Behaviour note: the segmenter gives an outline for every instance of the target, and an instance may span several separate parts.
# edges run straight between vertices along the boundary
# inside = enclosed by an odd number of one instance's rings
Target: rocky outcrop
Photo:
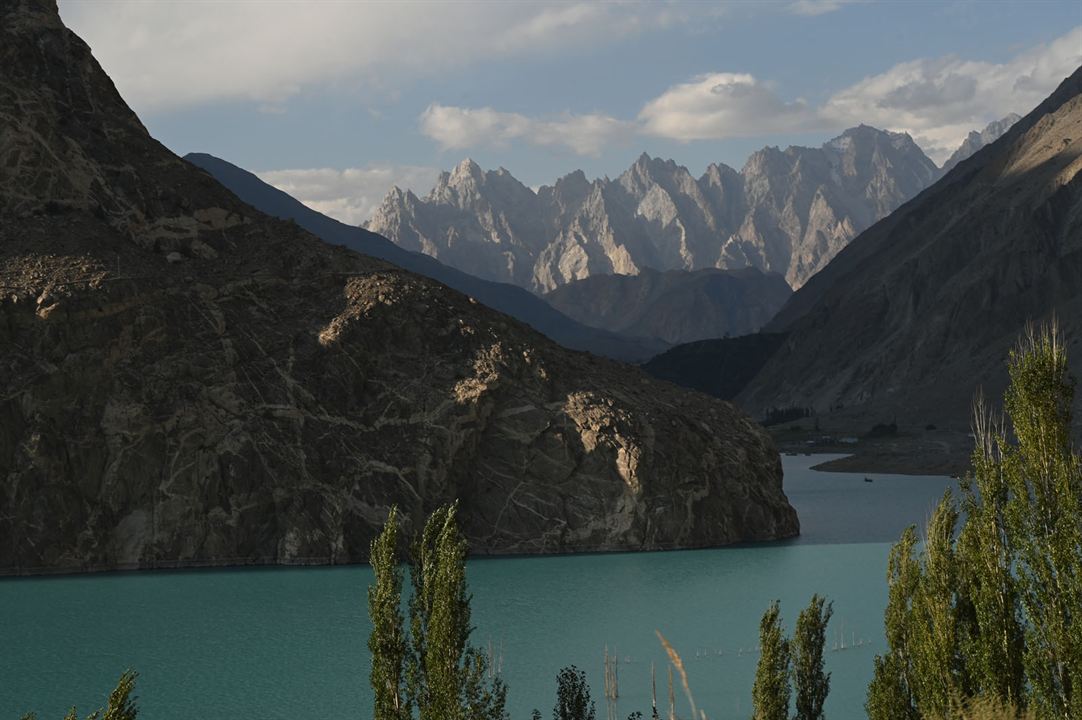
[[[671,344],[755,333],[774,316],[793,292],[780,275],[763,273],[755,268],[732,270],[707,269],[695,271],[678,270],[659,272],[646,268],[636,275],[598,275],[563,285],[545,295],[545,300],[558,310],[584,324],[626,334],[657,337]]]
[[[780,460],[769,438],[733,406],[651,380],[637,369],[560,348],[529,328],[429,279],[318,240],[295,224],[265,217],[151,139],[79,39],[63,27],[52,1],[18,0],[0,5],[0,350],[0,574],[208,564],[357,562],[393,502],[416,522],[437,504],[458,498],[471,548],[478,553],[521,553],[697,547],[796,534],[797,518],[782,493]]]
[[[1076,377],[1082,377],[1082,67],[1037,108],[1013,125],[1001,138],[960,163],[938,183],[857,238],[794,295],[766,329],[787,334],[786,340],[737,399],[755,414],[769,407],[803,407],[868,416],[869,423],[886,421],[969,430],[971,401],[980,386],[988,397],[1000,397],[1006,381],[1005,359],[1028,323],[1058,318]]]
[[[783,275],[792,287],[799,287],[861,231],[934,182],[940,172],[909,136],[862,126],[848,130],[819,148],[766,148],[754,154],[741,171],[712,163],[698,180],[685,167],[644,154],[616,180],[589,180],[578,170],[533,193],[504,170],[484,171],[470,159],[440,176],[434,189],[423,199],[406,190],[392,189],[366,226],[406,248],[428,254],[454,267],[488,279],[514,283],[537,292],[547,292],[571,282],[606,274],[634,275],[647,268],[666,271],[750,267]]]

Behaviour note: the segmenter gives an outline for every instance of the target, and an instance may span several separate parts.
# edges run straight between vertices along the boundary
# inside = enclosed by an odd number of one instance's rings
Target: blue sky
[[[740,167],[751,152],[765,145],[817,144],[860,122],[910,133],[934,159],[941,162],[966,133],[1010,112],[1026,113],[1082,61],[1082,3],[1075,1],[850,2],[845,0],[699,3],[452,3],[256,2],[61,0],[61,16],[87,43],[154,136],[176,152],[207,151],[258,173],[314,206],[348,221],[361,223],[392,183],[425,193],[438,171],[471,156],[484,167],[504,166],[525,183],[536,187],[580,167],[590,176],[617,175],[643,151],[678,161],[699,174],[712,161]]]

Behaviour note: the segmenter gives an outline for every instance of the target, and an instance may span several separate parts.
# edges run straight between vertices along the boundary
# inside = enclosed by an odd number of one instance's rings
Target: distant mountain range
[[[484,280],[443,264],[430,256],[406,250],[375,233],[339,222],[307,207],[292,197],[260,180],[257,176],[224,160],[202,153],[189,153],[185,159],[205,170],[245,202],[268,215],[292,221],[327,242],[343,246],[439,281],[497,310],[524,322],[566,347],[630,362],[645,360],[664,349],[667,344],[654,337],[631,337],[584,325],[555,310],[541,298],[515,285]]]
[[[644,268],[638,275],[599,275],[563,285],[543,296],[555,308],[585,325],[660,338],[671,345],[703,339],[742,335],[755,332],[772,319],[793,292],[782,276],[752,268],[737,270],[706,269],[694,271],[660,271]]]
[[[767,147],[753,154],[740,172],[722,164],[711,164],[698,180],[677,163],[643,155],[618,178],[590,180],[579,170],[533,192],[504,169],[485,171],[469,159],[441,175],[432,191],[424,198],[394,187],[365,226],[407,249],[422,252],[469,273],[544,293],[574,281],[601,275],[635,275],[648,268],[665,271],[752,267],[782,275],[792,287],[799,288],[860,232],[939,179],[942,173],[909,136],[859,125],[819,147]],[[1009,118],[969,137],[959,157],[996,138],[1011,123]]]
[[[704,386],[734,355],[734,341],[711,341],[674,348],[646,366],[661,377],[736,398],[741,405],[761,418],[769,408],[807,408],[875,422],[895,419],[922,427],[925,423],[965,431],[969,427],[972,400],[979,387],[990,397],[999,397],[1007,382],[1005,359],[1029,323],[1058,319],[1075,377],[1082,377],[1082,71],[1081,67],[1044,102],[995,141],[962,160],[936,184],[852,241],[832,262],[794,294],[757,341],[738,339],[755,352],[760,368],[738,367],[739,382],[710,388]],[[968,149],[1004,128],[998,127],[983,139],[974,134]]]

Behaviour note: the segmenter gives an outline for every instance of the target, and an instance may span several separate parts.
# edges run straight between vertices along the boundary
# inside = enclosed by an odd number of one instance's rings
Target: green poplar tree
[[[964,520],[956,541],[953,532],[960,514],[947,496],[929,525],[928,540],[920,558],[914,558],[915,537],[911,527],[892,551],[888,574],[890,591],[885,621],[889,651],[877,660],[866,707],[871,720],[954,718],[970,707],[985,707],[1008,713],[1028,710],[1041,720],[1082,719],[1082,463],[1071,445],[1071,410],[1074,388],[1063,347],[1054,327],[1039,333],[1031,330],[1008,360],[1010,384],[1004,400],[1011,434],[991,422],[978,397],[975,425],[976,446],[972,471],[963,484]]]
[[[370,679],[374,694],[374,720],[410,720],[411,712],[404,694],[404,677],[407,646],[401,610],[401,598],[403,579],[397,552],[399,523],[397,507],[392,507],[382,531],[371,543],[370,561],[375,577],[374,583],[368,590],[369,615],[373,626],[368,642],[372,657]]]
[[[824,672],[824,648],[826,640],[826,629],[833,612],[831,604],[817,594],[812,596],[808,606],[800,612],[791,644],[792,656],[792,670],[796,712],[793,720],[824,720],[823,708],[830,689],[830,673]]]
[[[457,526],[457,504],[438,509],[431,515],[413,548],[411,571],[412,595],[409,605],[411,633],[411,649],[406,665],[407,691],[411,702],[417,707],[420,720],[500,720],[505,717],[506,689],[501,680],[490,673],[486,657],[467,642],[473,629],[470,623],[470,605],[465,572],[467,545]]]
[[[979,394],[975,406],[974,432],[976,443],[971,470],[962,481],[962,509],[966,519],[959,534],[957,548],[959,584],[966,601],[963,605],[960,626],[961,653],[966,659],[968,679],[973,692],[1009,706],[1020,706],[1024,695],[1023,630],[1017,587],[1012,571],[1013,550],[1006,524],[1005,510],[1009,492],[999,453],[998,430],[985,407],[983,399]]]
[[[888,562],[888,598],[884,621],[888,649],[887,653],[874,659],[873,679],[869,687],[866,709],[870,720],[921,720],[913,703],[911,660],[913,649],[910,642],[910,630],[912,626],[912,604],[920,577],[920,567],[914,555],[916,540],[915,527],[909,527],[904,531],[900,540],[891,550]]]
[[[785,638],[781,627],[779,601],[774,601],[762,617],[760,625],[760,655],[753,687],[753,720],[788,720],[788,716],[791,693],[789,674],[790,666],[790,652],[789,641]]]
[[[959,637],[957,619],[958,586],[955,569],[954,536],[958,515],[949,490],[935,510],[929,522],[922,558],[923,564],[913,600],[910,632],[911,654],[911,680],[915,704],[922,717],[928,720],[949,718],[956,702],[964,693],[962,658],[959,648]]]
[[[596,712],[595,704],[592,700],[589,687],[584,673],[574,666],[562,668],[557,676],[557,701],[553,711],[553,720],[595,720]]]
[[[1054,327],[1042,333],[1031,330],[1018,349],[1011,353],[1009,365],[1010,385],[1004,402],[1017,443],[1011,446],[1001,437],[1002,468],[1009,490],[1005,511],[1007,531],[1014,556],[1018,591],[1025,618],[1023,664],[1029,691],[1028,701],[1041,718],[1077,719],[1082,716],[1082,464],[1071,443],[1071,410],[1074,394],[1074,380],[1069,376],[1066,353]]]

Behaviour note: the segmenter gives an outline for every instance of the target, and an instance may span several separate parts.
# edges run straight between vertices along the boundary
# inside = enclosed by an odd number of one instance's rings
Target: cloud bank
[[[360,168],[349,168],[342,170],[328,168],[281,170],[257,173],[261,179],[299,200],[310,208],[350,225],[360,225],[368,220],[390,188],[396,185],[423,195],[434,186],[439,170],[433,167],[418,166],[373,165]]]
[[[641,131],[647,134],[680,141],[700,140],[755,136],[792,131],[795,127],[814,131],[819,122],[816,112],[802,100],[787,102],[750,74],[713,73],[698,76],[689,82],[675,85],[645,105],[638,116]]]
[[[685,21],[687,12],[667,3],[333,2],[313,4],[306,1],[192,3],[188,0],[156,0],[152,2],[98,0],[94,2],[63,2],[60,8],[65,23],[86,40],[127,101],[140,113],[150,114],[226,100],[252,101],[272,109],[291,96],[311,87],[334,83],[371,89],[392,88],[412,78],[436,75],[477,62],[597,48],[641,32]]]
[[[971,130],[983,128],[987,123],[1013,112],[1025,114],[1047,97],[1065,77],[1082,65],[1082,29],[1081,25],[1050,43],[1031,48],[1000,64],[952,57],[917,60],[897,65],[884,72],[867,78],[833,95],[819,111],[826,119],[839,123],[863,122],[907,131],[937,162],[945,159]]]
[[[549,118],[533,118],[517,113],[500,112],[488,107],[474,109],[432,104],[420,116],[421,133],[434,140],[445,150],[455,150],[481,146],[505,147],[515,140],[521,140],[533,145],[566,148],[579,155],[598,157],[606,145],[628,138],[634,131],[633,123],[621,121],[603,114],[576,115],[568,113]]]
[[[572,115],[546,119],[502,112],[489,107],[476,109],[432,104],[420,117],[421,132],[444,148],[501,147],[519,139],[536,145],[562,145],[581,155],[597,156],[610,144],[623,143],[636,134],[683,142],[823,131],[833,132],[862,123],[910,133],[935,162],[943,162],[971,130],[978,130],[1012,112],[1026,113],[1046,97],[1066,77],[1082,64],[1082,25],[1050,43],[1033,47],[1000,64],[950,57],[904,62],[838,91],[816,107],[801,99],[784,100],[769,84],[749,74],[717,72],[700,75],[673,86],[645,103],[635,119],[626,120],[602,114]]]

